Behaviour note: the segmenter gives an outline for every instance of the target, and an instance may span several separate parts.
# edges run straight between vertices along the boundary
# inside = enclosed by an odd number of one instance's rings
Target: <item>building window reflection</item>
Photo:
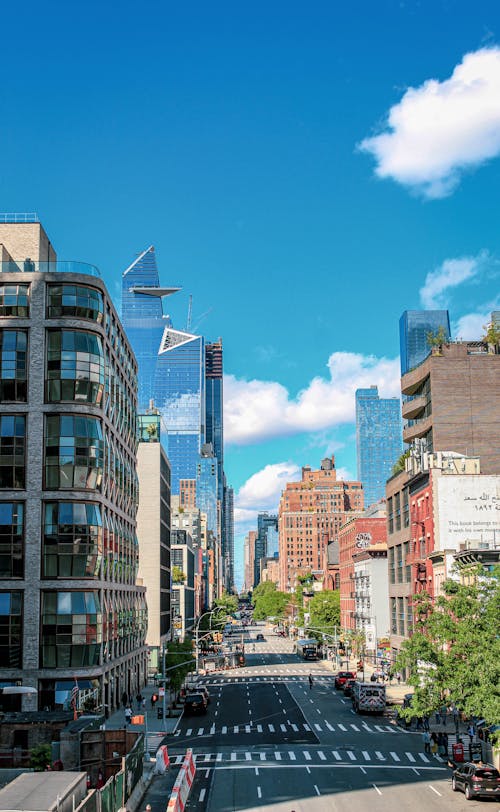
[[[65,284],[61,285],[49,285],[48,292],[47,318],[74,317],[92,320],[102,324],[104,312],[103,296],[101,292],[93,288],[81,285],[74,285]]]
[[[27,398],[27,332],[23,330],[6,330],[0,330],[0,401],[11,401],[26,402]]]
[[[0,284],[0,317],[16,316],[17,317],[29,317],[29,284]]]
[[[83,592],[79,591],[65,592],[46,591],[41,593],[41,667],[56,668],[66,668],[98,665],[102,638],[102,617],[98,591]]]
[[[0,592],[0,661],[4,668],[22,668],[22,592]]]
[[[102,480],[104,444],[101,424],[99,419],[77,415],[48,415],[46,419],[45,454],[45,489],[99,489]]]
[[[101,403],[104,385],[104,354],[101,340],[98,335],[81,331],[59,330],[49,330],[47,338],[47,402],[72,401],[90,403],[98,405]]]
[[[102,521],[100,509],[97,504],[80,502],[49,502],[44,505],[43,554],[42,573],[44,577],[68,578],[68,577],[81,578],[95,577],[99,574],[102,557]]]
[[[22,578],[24,570],[24,504],[20,502],[0,502],[0,578]]]
[[[25,485],[25,415],[0,415],[0,488],[7,489],[24,489]]]

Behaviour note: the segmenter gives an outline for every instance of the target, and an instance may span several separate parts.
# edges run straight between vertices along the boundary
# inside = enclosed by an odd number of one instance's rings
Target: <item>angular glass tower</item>
[[[377,385],[366,389],[356,389],[356,434],[357,456],[357,475],[363,486],[366,507],[385,497],[385,484],[392,472],[392,467],[401,455],[403,449],[402,434],[401,406],[399,398],[379,398]]]
[[[401,375],[403,375],[420,364],[429,354],[430,348],[427,338],[429,332],[437,333],[440,327],[443,327],[447,339],[451,337],[449,314],[447,310],[428,310],[418,311],[412,310],[403,312],[399,322]]]
[[[179,494],[179,479],[196,479],[197,464],[201,447],[205,440],[205,358],[203,337],[173,329],[169,319],[163,313],[162,298],[176,292],[180,288],[160,286],[154,249],[151,245],[123,272],[122,287],[122,321],[139,364],[139,409],[144,410],[148,408],[152,399],[164,419],[167,429],[165,446],[171,466],[171,494]]]

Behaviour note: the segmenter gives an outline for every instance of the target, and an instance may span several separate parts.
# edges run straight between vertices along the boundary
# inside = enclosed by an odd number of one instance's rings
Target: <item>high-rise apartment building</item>
[[[490,352],[482,341],[444,343],[414,369],[404,375],[401,380],[402,394],[407,398],[403,404],[403,417],[406,421],[403,433],[403,440],[412,446],[416,443],[427,452],[438,451],[453,451],[467,456],[480,458],[482,473],[493,474],[500,472],[500,422],[498,418],[498,405],[500,401],[500,354]]]
[[[385,485],[387,478],[391,475],[393,466],[402,453],[402,433],[401,406],[399,398],[379,398],[377,385],[373,385],[369,388],[356,390],[356,426],[357,472],[358,478],[363,484],[365,506],[369,506],[385,497]]]
[[[223,481],[223,359],[222,339],[220,339],[216,342],[207,342],[205,346],[206,401],[206,442],[211,444],[218,464],[218,481],[219,489],[218,498],[222,498],[221,493]]]
[[[325,549],[330,541],[335,537],[351,511],[361,511],[363,507],[363,489],[361,483],[337,480],[334,457],[323,459],[319,470],[312,470],[309,465],[302,468],[302,476],[299,482],[287,483],[280,500],[278,516],[279,532],[279,545],[280,591],[292,592],[296,589],[297,576],[310,572],[323,581],[325,560]]]
[[[249,531],[244,540],[244,590],[252,590],[254,587],[254,572],[255,552],[255,548],[257,536],[257,531]]]
[[[39,708],[68,708],[74,686],[94,701],[97,707],[117,708],[123,693],[132,694],[146,683],[147,669],[145,588],[136,585],[139,552],[136,535],[138,487],[136,468],[137,436],[137,363],[98,269],[85,263],[59,261],[39,221],[19,223],[0,217],[0,509],[2,528],[0,550],[0,679],[3,685],[20,684],[37,689]]]
[[[172,579],[172,604],[174,635],[174,639],[183,639],[187,631],[192,630],[195,622],[195,586],[196,564],[196,554],[191,537],[185,530],[172,530],[172,566],[177,568],[175,572],[182,577]]]
[[[442,327],[446,340],[451,337],[449,314],[447,310],[427,310],[419,311],[411,310],[403,312],[399,323],[401,375],[404,375],[422,362],[430,352],[430,347],[428,339],[429,333],[437,334]]]
[[[222,546],[223,569],[224,575],[224,584],[226,591],[231,592],[234,586],[234,489],[224,484],[223,493],[223,502],[224,504],[222,516],[223,525]]]
[[[160,415],[153,413],[139,415],[139,443],[137,453],[137,471],[139,482],[139,505],[137,515],[137,534],[139,545],[139,577],[146,588],[146,599],[148,610],[148,626],[146,640],[149,652],[149,670],[161,670],[161,649],[170,638],[171,624],[170,509],[170,465],[161,441],[161,434],[166,430]]]

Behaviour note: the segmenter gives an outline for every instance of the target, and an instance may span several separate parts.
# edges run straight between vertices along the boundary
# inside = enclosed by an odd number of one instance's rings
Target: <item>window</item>
[[[0,488],[7,489],[24,489],[25,485],[25,415],[0,415]]]
[[[67,592],[46,591],[41,593],[41,667],[60,668],[81,667],[99,665],[100,647],[102,639],[102,617],[98,591],[85,592],[81,591]]]
[[[104,386],[104,357],[101,339],[98,335],[81,331],[59,330],[49,330],[47,336],[47,402],[70,401],[92,403],[97,405],[101,403]]]
[[[52,318],[73,316],[79,318],[89,319],[102,324],[104,307],[102,293],[96,289],[85,286],[64,284],[62,285],[49,285],[48,291],[47,317]]]
[[[395,547],[388,548],[389,575],[389,582],[394,585],[395,581]]]
[[[24,570],[24,504],[20,502],[0,502],[0,578],[22,578]]]
[[[0,284],[0,317],[14,316],[21,317],[29,317],[29,284]]]
[[[4,668],[22,668],[22,592],[0,592],[0,662]]]
[[[42,577],[81,578],[95,577],[99,574],[102,557],[102,522],[100,509],[97,504],[81,502],[47,502],[44,506]]]
[[[27,398],[27,332],[23,330],[0,330],[0,401],[11,401],[26,402]]]
[[[393,504],[393,498],[392,496],[388,498],[387,503],[388,531],[391,535],[394,531],[394,527]]]
[[[46,417],[45,446],[45,489],[99,489],[102,481],[104,444],[100,419],[74,415],[51,415]]]

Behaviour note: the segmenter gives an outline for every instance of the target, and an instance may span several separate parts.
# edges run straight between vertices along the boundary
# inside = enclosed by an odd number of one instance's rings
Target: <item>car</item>
[[[263,642],[265,639],[263,634],[262,633],[258,633],[256,636],[256,641],[261,642]]]
[[[204,686],[193,684],[186,683],[186,694],[188,695],[200,693],[204,695],[207,705],[210,704],[211,698],[208,689]]]
[[[207,714],[207,701],[203,693],[198,693],[188,694],[185,699],[184,708],[184,713],[187,715],[199,713],[200,714]]]
[[[343,690],[344,696],[352,696],[353,692],[353,686],[356,681],[353,677],[352,679],[347,679],[344,684],[343,686]]]
[[[481,763],[467,762],[459,765],[453,772],[452,779],[452,787],[453,791],[463,791],[467,800],[471,800],[477,797],[495,797],[500,800],[500,773],[493,765]]]
[[[349,679],[355,679],[355,674],[350,671],[339,671],[335,677],[335,682],[334,680],[335,688],[338,689],[343,688],[345,682]]]

